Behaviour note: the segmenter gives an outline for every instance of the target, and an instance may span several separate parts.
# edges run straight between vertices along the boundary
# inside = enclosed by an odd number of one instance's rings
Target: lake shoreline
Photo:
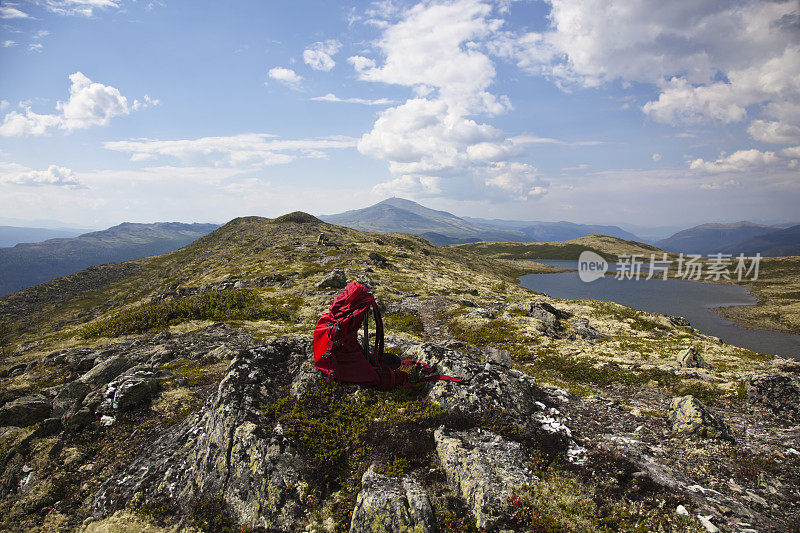
[[[724,342],[759,352],[790,357],[796,359],[800,358],[800,336],[793,331],[777,327],[771,322],[767,328],[762,321],[747,320],[743,317],[759,316],[751,310],[761,310],[762,299],[759,294],[743,284],[671,278],[667,287],[660,286],[656,283],[647,283],[646,274],[640,278],[618,280],[620,286],[614,282],[615,272],[608,272],[597,282],[585,284],[578,280],[576,263],[563,260],[551,260],[541,265],[558,268],[559,272],[538,270],[537,274],[554,274],[543,278],[526,275],[517,279],[520,285],[533,291],[568,300],[589,299],[618,303],[639,310],[661,314],[683,316],[700,332],[719,338]]]
[[[757,301],[751,304],[733,304],[707,307],[722,318],[729,320],[746,329],[755,330],[763,329],[780,333],[798,335],[800,332],[779,322],[767,321],[758,321],[753,315],[753,311],[765,303],[766,298],[754,290],[752,283],[745,284],[726,280],[716,281],[702,279],[698,280],[686,280],[700,283],[713,284],[730,284],[740,286]],[[571,272],[579,272],[575,269],[553,267],[535,260],[527,259],[520,259],[515,261],[541,264],[551,269],[538,269],[525,272],[525,275],[532,274],[545,274]],[[615,272],[606,272],[605,276],[614,276]],[[669,278],[673,280],[682,278]]]

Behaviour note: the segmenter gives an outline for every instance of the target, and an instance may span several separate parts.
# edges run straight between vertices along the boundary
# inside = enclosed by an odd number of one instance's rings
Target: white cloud
[[[754,149],[748,150],[739,150],[728,156],[722,156],[714,161],[706,161],[703,159],[696,159],[690,163],[690,170],[699,170],[710,173],[732,172],[741,172],[763,167],[780,162],[780,158],[773,152],[764,152]]]
[[[348,103],[368,105],[374,106],[379,105],[388,105],[396,103],[396,101],[385,98],[374,99],[354,98],[342,98],[338,97],[332,93],[329,93],[323,96],[312,97],[310,100],[315,101],[335,103]]]
[[[73,16],[81,16],[90,17],[94,15],[96,9],[120,8],[121,0],[44,0],[43,5],[49,11],[55,14]]]
[[[29,135],[43,135],[55,127],[69,131],[88,128],[92,126],[107,126],[113,117],[127,114],[143,106],[135,101],[132,106],[128,104],[128,100],[116,88],[93,82],[80,71],[70,75],[71,85],[69,91],[69,99],[65,102],[58,102],[56,106],[58,114],[37,114],[26,105],[24,113],[13,111],[5,115],[0,126],[0,136],[11,137]],[[147,101],[151,103],[156,102],[147,97]]]
[[[453,109],[462,108],[462,112],[487,111],[491,113],[501,113],[509,108],[507,98],[495,96],[487,91],[495,76],[495,70],[491,60],[475,46],[468,46],[472,42],[487,38],[499,29],[502,22],[489,18],[492,8],[489,4],[474,0],[457,0],[450,3],[421,3],[409,9],[398,23],[388,26],[376,44],[386,59],[381,66],[368,67],[364,59],[350,59],[357,68],[361,79],[411,87],[423,86],[437,89],[440,97]]]
[[[5,48],[9,47],[16,46],[18,43],[12,40],[6,40],[1,43],[0,44],[1,46]]]
[[[30,186],[56,186],[76,189],[79,188],[84,188],[73,171],[67,168],[61,167],[54,165],[50,165],[47,170],[34,170],[26,169],[23,171],[19,171],[20,165],[5,165],[5,168],[0,167],[0,182],[17,185]]]
[[[0,6],[0,18],[4,19],[27,18],[31,18],[28,14],[20,10],[10,6]]]
[[[361,56],[351,56],[347,60],[354,68],[357,72],[361,72],[366,70],[374,68],[376,64],[374,60]]]
[[[282,67],[275,67],[270,69],[268,73],[269,78],[285,84],[293,88],[298,88],[303,80],[303,77],[297,74],[294,70]]]
[[[337,53],[341,47],[341,43],[335,40],[328,40],[324,42],[316,42],[303,52],[303,59],[305,63],[309,65],[312,69],[322,71],[328,72],[335,66],[335,62],[332,57]]]
[[[169,140],[146,139],[108,142],[103,144],[106,149],[122,152],[131,153],[131,161],[140,161],[153,160],[160,156],[171,157],[190,164],[212,165],[218,167],[251,168],[290,163],[298,157],[313,158],[326,158],[325,150],[351,148],[356,146],[356,139],[345,137],[332,137],[315,139],[281,140],[270,134],[242,134],[223,137],[206,137],[195,139]]]
[[[652,160],[655,162],[660,162],[662,159],[662,155],[659,153],[656,153],[652,154]]]
[[[28,51],[38,53],[42,52],[44,46],[40,43],[31,43],[28,47]]]
[[[747,130],[750,136],[756,140],[763,142],[779,144],[785,144],[800,143],[800,126],[787,124],[779,121],[775,121],[753,120]]]
[[[579,0],[546,0],[550,5],[550,27],[544,31],[517,35],[509,32],[501,33],[491,42],[493,53],[510,59],[530,74],[547,76],[563,88],[594,87],[619,80],[623,85],[635,82],[656,85],[660,94],[641,108],[653,120],[676,125],[707,122],[734,123],[750,119],[780,121],[782,126],[765,127],[762,122],[751,125],[753,137],[766,142],[793,142],[794,134],[784,135],[791,128],[800,127],[800,33],[798,29],[799,1],[744,0],[735,2],[680,0],[657,4],[649,0],[617,0],[606,2],[586,2]]]
[[[449,3],[433,2],[421,3],[404,11],[389,7],[371,14],[369,21],[381,20],[382,33],[374,45],[383,57],[381,62],[361,56],[354,56],[348,59],[362,80],[405,86],[413,90],[415,97],[380,113],[370,132],[363,134],[357,149],[363,154],[387,161],[393,178],[373,188],[377,194],[393,193],[414,196],[439,196],[468,199],[480,197],[496,200],[523,199],[541,196],[547,187],[531,164],[512,160],[525,156],[525,142],[510,138],[502,130],[473,118],[478,115],[497,114],[512,109],[508,98],[493,94],[489,89],[496,75],[493,63],[483,49],[487,41],[497,34],[502,23],[491,17],[493,6],[477,0],[457,0]]]

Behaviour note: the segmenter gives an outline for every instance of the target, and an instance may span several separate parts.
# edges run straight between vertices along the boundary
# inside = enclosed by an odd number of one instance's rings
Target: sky
[[[224,222],[243,215],[277,216],[295,209],[321,215],[364,207],[394,195],[461,215],[489,218],[684,227],[705,222],[749,220],[770,223],[800,221],[800,1],[486,0],[343,2],[297,0],[214,2],[203,0],[0,0],[0,223],[68,225],[97,229],[124,222]]]

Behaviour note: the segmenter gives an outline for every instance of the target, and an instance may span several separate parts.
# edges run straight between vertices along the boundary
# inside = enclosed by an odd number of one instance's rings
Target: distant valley
[[[189,224],[164,222],[147,224],[124,223],[102,231],[87,233],[78,237],[49,239],[43,242],[18,244],[14,247],[0,248],[0,296],[93,266],[105,263],[117,262],[166,253],[180,248],[217,228],[215,224]]]

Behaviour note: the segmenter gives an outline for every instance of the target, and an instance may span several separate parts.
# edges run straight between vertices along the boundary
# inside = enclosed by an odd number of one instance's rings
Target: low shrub
[[[83,328],[81,334],[82,338],[103,337],[112,337],[149,332],[165,329],[170,326],[193,320],[229,321],[234,320],[277,320],[290,321],[302,305],[302,299],[286,295],[262,299],[254,289],[234,289],[224,291],[218,291],[161,302],[146,304],[121,312],[109,318],[95,322]]]

